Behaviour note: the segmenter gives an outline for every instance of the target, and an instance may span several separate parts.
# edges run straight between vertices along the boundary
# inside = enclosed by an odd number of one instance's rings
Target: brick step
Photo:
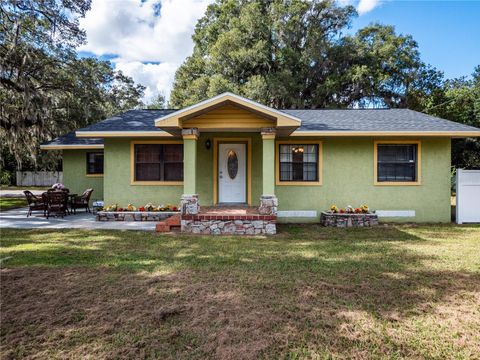
[[[170,226],[166,224],[166,222],[165,221],[161,221],[156,224],[156,232],[170,232]]]
[[[181,215],[179,214],[177,214],[170,217],[165,220],[166,224],[171,227],[180,227],[181,225]]]
[[[158,222],[156,225],[156,232],[170,232],[172,227],[173,228],[179,228],[181,225],[181,218],[180,214],[175,214],[177,215],[172,215],[172,216],[163,221]]]

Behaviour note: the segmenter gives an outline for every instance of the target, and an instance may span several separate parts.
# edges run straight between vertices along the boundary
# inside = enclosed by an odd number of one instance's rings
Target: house
[[[260,214],[278,215],[278,222],[295,222],[318,221],[319,214],[334,204],[340,207],[367,204],[387,221],[450,222],[451,154],[451,138],[480,136],[480,129],[438,118],[407,109],[295,110],[278,110],[230,93],[225,93],[180,110],[131,110],[43,144],[42,149],[63,149],[64,184],[76,193],[90,186],[95,189],[94,198],[103,199],[106,204],[134,205],[139,206],[149,202],[178,204],[182,201],[184,212],[196,215],[198,201],[203,205],[241,204],[260,207]]]

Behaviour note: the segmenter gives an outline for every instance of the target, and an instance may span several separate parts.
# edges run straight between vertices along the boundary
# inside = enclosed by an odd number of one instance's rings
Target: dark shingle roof
[[[75,136],[75,132],[71,132],[67,134],[59,137],[49,142],[45,143],[41,145],[42,147],[46,145],[49,147],[62,146],[68,146],[81,145],[79,146],[88,145],[103,145],[103,138],[79,138]]]
[[[388,132],[476,132],[480,133],[480,129],[428,115],[408,109],[362,109],[340,110],[297,110],[289,109],[280,111],[301,119],[302,125],[295,131],[326,131],[345,132],[345,136],[352,131],[379,132],[383,131]],[[160,128],[155,127],[155,120],[176,111],[172,109],[164,109],[162,110],[130,110],[86,127],[77,131],[88,132],[119,131],[136,131],[140,132],[151,131],[163,132]],[[78,137],[73,132],[46,143],[47,147],[67,145],[96,145],[103,144],[103,139]]]
[[[155,119],[162,117],[176,111],[172,109],[163,109],[161,110],[130,110],[107,119],[91,125],[77,131],[90,131],[94,132],[107,131],[163,131],[154,125]]]
[[[407,109],[353,109],[349,110],[281,110],[284,112],[302,119],[302,125],[296,130],[301,131],[410,131],[480,131],[480,129],[428,115],[423,113]]]

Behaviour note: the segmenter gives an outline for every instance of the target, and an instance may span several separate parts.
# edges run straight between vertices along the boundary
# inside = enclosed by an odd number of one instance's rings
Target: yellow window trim
[[[318,140],[283,140],[279,141],[276,141],[275,148],[275,168],[276,186],[321,186],[323,179],[323,142]],[[307,144],[317,144],[319,149],[317,169],[318,173],[319,180],[315,182],[305,181],[296,181],[292,182],[280,181],[280,166],[279,145],[282,144],[296,144],[300,145]]]
[[[86,177],[103,177],[104,175],[104,173],[95,173],[89,174],[87,171],[85,174]],[[88,151],[84,154],[88,155],[90,153],[98,153],[101,151]],[[103,144],[101,153],[104,154],[103,148]],[[91,149],[94,150],[96,149]],[[88,156],[87,159],[88,161]]]
[[[236,143],[240,142],[247,143],[247,201],[248,205],[252,205],[251,191],[252,177],[252,141],[251,137],[244,137],[240,138],[230,137],[224,137],[220,138],[213,138],[213,203],[214,205],[218,204],[218,145],[221,143]]]
[[[183,185],[183,181],[135,181],[135,161],[134,146],[137,144],[183,144],[183,141],[167,140],[144,140],[140,141],[130,141],[130,160],[131,174],[131,178],[130,185],[155,186],[179,186]]]
[[[379,186],[417,186],[421,185],[421,171],[422,167],[421,156],[421,140],[378,140],[374,142],[374,185]],[[416,167],[417,177],[417,181],[413,182],[378,182],[378,145],[381,144],[417,144],[417,160]]]

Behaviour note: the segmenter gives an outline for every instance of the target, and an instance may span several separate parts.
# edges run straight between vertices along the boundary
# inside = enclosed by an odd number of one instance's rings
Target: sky
[[[79,23],[87,32],[87,43],[78,49],[81,56],[94,56],[112,61],[114,67],[146,87],[144,102],[148,103],[160,93],[168,98],[172,87],[175,71],[192,51],[193,45],[191,38],[197,21],[202,16],[211,0],[93,0],[91,9]],[[336,0],[342,4],[350,4],[356,7],[359,14],[348,31],[352,34],[359,29],[372,23],[378,23],[394,25],[398,34],[411,34],[418,43],[423,61],[444,72],[446,78],[451,78],[470,75],[476,65],[480,65],[480,0],[462,1],[442,1],[366,0]]]

